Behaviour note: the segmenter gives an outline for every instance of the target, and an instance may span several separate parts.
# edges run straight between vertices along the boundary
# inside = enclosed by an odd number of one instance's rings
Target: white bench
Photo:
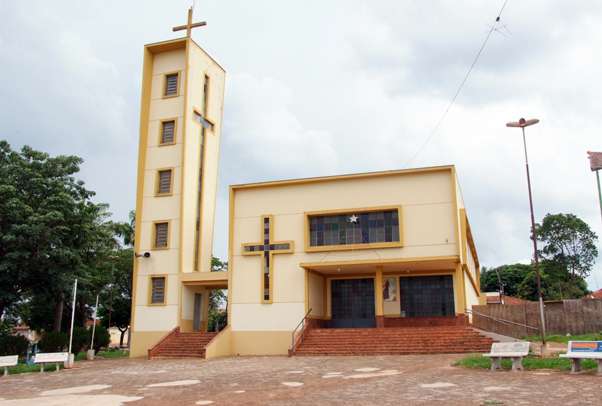
[[[523,357],[527,356],[529,352],[530,342],[518,341],[520,342],[511,342],[493,343],[490,352],[482,355],[492,359],[491,371],[501,369],[501,360],[504,358],[512,358],[512,371],[523,370],[522,361]]]
[[[8,376],[8,367],[12,366],[16,366],[18,362],[18,355],[12,355],[10,356],[0,356],[0,367],[4,367],[4,376]]]
[[[581,359],[593,359],[597,360],[598,366],[597,370],[598,374],[602,374],[602,341],[569,341],[568,346],[568,352],[565,354],[560,354],[560,358],[567,358],[571,359],[572,364],[571,373],[578,373],[581,369]]]
[[[41,364],[41,368],[40,372],[44,372],[44,363],[55,363],[57,373],[59,370],[59,363],[63,362],[64,364],[68,359],[68,352],[58,352],[56,353],[39,353],[35,355],[34,362],[36,364]]]

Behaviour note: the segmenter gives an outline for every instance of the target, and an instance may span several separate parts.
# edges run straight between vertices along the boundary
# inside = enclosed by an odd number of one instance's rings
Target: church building
[[[383,353],[395,353],[399,345],[409,346],[408,328],[441,328],[440,334],[468,344],[466,351],[477,351],[485,346],[468,327],[467,309],[486,300],[479,290],[479,260],[453,165],[234,185],[229,188],[228,271],[214,272],[211,268],[219,151],[226,71],[190,37],[190,30],[205,23],[192,24],[191,11],[187,25],[175,28],[188,30],[185,38],[145,45],[141,102],[132,315],[131,356],[159,357],[181,356],[210,358],[219,356],[312,353],[312,341],[333,334],[345,334],[327,344],[335,347],[371,331],[369,340],[397,340],[395,345],[383,347]],[[208,330],[209,297],[213,289],[227,289],[227,324],[217,332]]]

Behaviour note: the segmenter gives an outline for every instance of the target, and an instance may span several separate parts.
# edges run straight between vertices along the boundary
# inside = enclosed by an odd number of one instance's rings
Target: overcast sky
[[[602,29],[602,1],[509,0],[501,20],[459,98],[430,142],[412,159],[441,116],[494,20],[503,1],[354,1],[200,0],[194,18],[207,20],[209,26],[195,30],[194,37],[228,71],[221,156],[218,207],[216,219],[215,254],[225,259],[227,250],[227,186],[231,183],[448,164],[456,164],[481,263],[486,266],[528,261],[531,255],[528,202],[520,131],[505,128],[505,122],[524,116],[541,118],[541,123],[527,131],[537,221],[547,213],[575,213],[602,235],[594,175],[589,171],[586,150],[602,150]],[[0,136],[17,148],[25,144],[52,154],[76,154],[86,159],[80,176],[97,195],[96,200],[109,203],[115,218],[123,221],[134,206],[142,54],[143,44],[177,37],[170,27],[184,23],[191,0],[97,0],[77,1],[0,0],[0,75]],[[602,288],[602,266],[589,279],[591,289]]]

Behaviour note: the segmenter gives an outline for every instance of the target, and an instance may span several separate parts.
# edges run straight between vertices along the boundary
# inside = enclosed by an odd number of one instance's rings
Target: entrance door
[[[401,314],[404,314],[409,317],[454,316],[455,312],[452,276],[448,275],[442,276],[406,277],[400,277]]]
[[[331,280],[332,316],[331,327],[375,327],[374,279],[358,279],[338,280]]]
[[[194,295],[194,299],[193,322],[193,331],[199,331],[201,330],[201,326],[202,304],[202,294],[196,293]]]

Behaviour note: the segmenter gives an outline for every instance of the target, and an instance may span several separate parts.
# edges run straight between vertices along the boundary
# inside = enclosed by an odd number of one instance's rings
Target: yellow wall
[[[197,107],[202,112],[203,82],[206,73],[210,78],[208,112],[208,117],[214,124],[214,129],[206,131],[205,159],[203,172],[200,271],[210,271],[217,178],[217,172],[224,92],[225,72],[217,63],[191,40],[181,39],[146,46],[143,71],[141,106],[138,188],[136,210],[136,253],[151,252],[151,258],[136,258],[134,270],[132,325],[132,342],[137,354],[155,344],[157,335],[161,336],[178,326],[185,330],[192,328],[192,317],[191,313],[194,297],[191,290],[182,286],[178,276],[183,272],[193,272],[195,229],[197,213],[197,195],[200,158],[200,126],[193,121],[192,111]],[[149,275],[163,275],[167,277],[166,305],[148,305]],[[153,224],[157,221],[169,221],[169,249],[152,250]],[[173,189],[170,195],[157,197],[155,193],[157,170],[164,168],[173,168]],[[176,119],[175,144],[159,146],[161,120]],[[165,74],[179,72],[178,95],[174,97],[163,97]]]
[[[291,345],[291,331],[232,331],[232,355],[286,355]]]
[[[227,326],[215,337],[212,340],[205,348],[205,358],[208,359],[219,357],[229,356],[233,354],[232,349],[232,335],[231,330],[229,326]]]
[[[308,276],[309,281],[308,290],[308,297],[309,301],[308,310],[311,309],[312,310],[310,316],[315,317],[321,317],[325,316],[325,308],[324,304],[325,292],[325,280],[324,276],[316,273],[310,272]]]
[[[180,326],[182,331],[193,331],[194,305],[194,296],[196,292],[202,294],[201,313],[201,328],[205,329],[207,324],[210,290],[200,286],[193,286],[181,285],[181,290]]]
[[[192,41],[189,51],[190,76],[187,85],[186,99],[187,113],[185,122],[186,138],[186,143],[183,150],[185,164],[183,189],[184,193],[182,222],[183,226],[182,233],[183,248],[182,255],[182,272],[194,272],[194,250],[196,222],[198,205],[197,198],[199,166],[203,165],[202,197],[201,208],[201,234],[199,242],[201,246],[199,267],[201,272],[210,272],[210,268],[212,252],[214,219],[217,183],[217,176],[225,81],[225,71]],[[204,163],[200,157],[201,127],[193,118],[193,110],[203,114],[203,90],[205,75],[209,75],[209,90],[207,114],[207,118],[214,123],[214,130],[205,130],[205,147],[203,155]]]
[[[130,348],[130,357],[134,358],[141,357],[146,357],[148,353],[147,351],[152,347],[162,338],[167,334],[165,331],[132,331],[131,336],[132,342]]]
[[[231,207],[231,247],[230,264],[231,276],[229,312],[233,337],[243,332],[252,342],[286,332],[290,333],[304,316],[305,304],[305,271],[298,264],[328,261],[379,260],[383,259],[449,256],[459,255],[458,207],[457,186],[453,169],[447,166],[439,170],[416,173],[403,173],[388,176],[363,178],[340,178],[316,182],[303,182],[262,187],[233,187]],[[367,208],[378,206],[396,206],[402,205],[403,247],[333,252],[304,252],[305,213],[312,211]],[[272,238],[276,241],[293,240],[296,248],[293,254],[274,254],[273,304],[261,304],[261,258],[257,256],[242,256],[242,244],[259,242],[261,238],[261,215],[272,215],[274,231]],[[320,276],[310,272],[308,291],[309,302],[306,306],[314,309],[312,315],[326,317],[330,314],[329,292],[325,310],[323,297],[324,285]],[[464,281],[456,269],[443,272],[454,275],[456,313],[464,313]],[[399,314],[399,301],[385,303],[384,314]],[[241,353],[250,353],[260,347],[237,347],[246,349]],[[290,342],[278,352],[285,354]],[[327,280],[325,284],[327,291],[330,284]]]

